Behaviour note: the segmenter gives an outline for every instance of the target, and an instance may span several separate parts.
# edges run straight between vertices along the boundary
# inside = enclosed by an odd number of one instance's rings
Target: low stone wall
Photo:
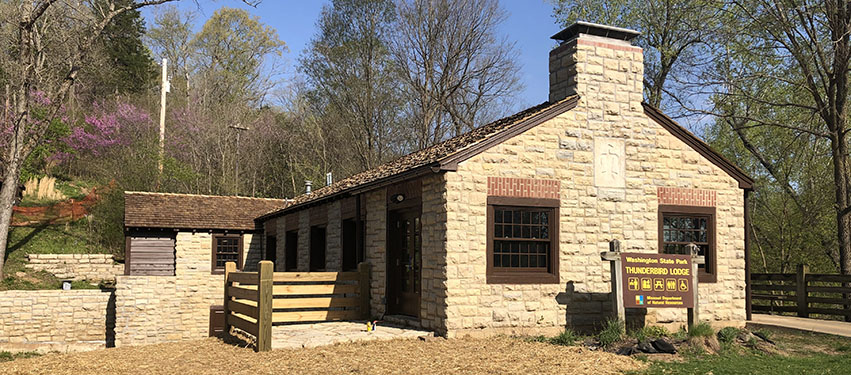
[[[38,271],[44,270],[51,273],[62,279],[98,281],[105,280],[114,280],[116,276],[124,273],[124,265],[115,263],[112,255],[106,254],[28,254],[29,262],[25,267]]]
[[[112,291],[92,290],[18,290],[0,292],[0,351],[72,351],[89,350],[112,346],[114,338],[115,313],[114,304],[114,295]]]

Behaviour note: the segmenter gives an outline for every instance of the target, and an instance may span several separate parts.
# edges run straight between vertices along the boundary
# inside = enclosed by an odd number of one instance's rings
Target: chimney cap
[[[551,39],[557,40],[561,43],[575,39],[580,34],[586,34],[627,41],[630,41],[641,33],[634,30],[605,25],[581,21],[578,21],[552,36]]]

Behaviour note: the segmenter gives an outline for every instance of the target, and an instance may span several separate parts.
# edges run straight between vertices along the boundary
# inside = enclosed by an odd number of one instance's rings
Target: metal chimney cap
[[[627,41],[631,41],[641,33],[634,30],[599,24],[582,21],[578,21],[552,36],[551,39],[557,40],[561,43],[575,39],[581,34],[585,34]]]

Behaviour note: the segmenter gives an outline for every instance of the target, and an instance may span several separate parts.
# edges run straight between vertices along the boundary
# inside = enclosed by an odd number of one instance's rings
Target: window
[[[298,267],[297,261],[298,247],[298,231],[296,230],[286,231],[285,244],[285,271],[296,271]]]
[[[242,269],[242,239],[241,235],[235,235],[215,234],[213,237],[213,247],[212,270],[213,273],[222,273],[225,267],[225,263],[230,262],[235,262],[237,266],[237,269]]]
[[[488,197],[488,283],[558,283],[558,257],[553,254],[558,254],[558,200],[551,199]]]
[[[363,261],[363,255],[362,250],[359,254],[358,243],[363,237],[363,223],[362,221],[360,231],[358,231],[356,219],[351,219],[346,219],[342,221],[342,263],[343,271],[353,271],[357,269],[357,264]]]
[[[310,229],[310,244],[309,271],[320,271],[325,269],[326,257],[326,228],[323,226],[312,226]]]
[[[705,264],[698,266],[698,276],[700,282],[716,282],[715,221],[715,207],[677,206],[659,206],[659,231],[660,253],[669,254],[689,254],[689,244],[694,244],[698,246],[698,254],[705,257]]]

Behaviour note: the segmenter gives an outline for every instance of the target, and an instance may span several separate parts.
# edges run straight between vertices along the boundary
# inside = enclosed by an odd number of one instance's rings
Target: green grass
[[[42,354],[35,352],[18,352],[14,353],[6,351],[0,351],[0,362],[4,362],[11,361],[16,359],[29,358],[40,356]]]
[[[688,333],[688,337],[710,337],[715,335],[715,331],[710,324],[705,322],[702,322],[695,325],[690,326]]]
[[[733,327],[725,327],[718,331],[718,337],[719,341],[723,344],[730,344],[736,339],[738,335],[741,331],[739,328]]]
[[[791,330],[765,329],[760,333],[769,335],[777,344],[776,348],[780,354],[767,354],[755,349],[727,344],[719,355],[710,355],[699,352],[681,352],[683,361],[669,361],[671,362],[648,360],[652,364],[647,370],[631,373],[643,375],[664,374],[668,375],[687,374],[711,374],[715,375],[736,374],[771,374],[851,374],[851,339],[843,337]],[[719,338],[730,338],[731,343],[740,330],[733,328],[724,328],[719,333]]]
[[[88,227],[88,222],[85,219],[61,225],[47,225],[36,227],[15,227],[11,229],[6,254],[6,261],[4,267],[4,279],[0,281],[0,290],[22,289],[26,290],[41,289],[58,289],[61,285],[61,281],[51,274],[46,272],[36,272],[25,268],[28,254],[71,254],[108,253],[103,248],[97,245],[92,232]],[[71,288],[92,288],[87,282],[75,282]]]
[[[601,346],[607,348],[623,339],[625,335],[625,331],[624,322],[616,319],[611,319],[606,322],[606,325],[603,330],[599,333],[598,337]]]
[[[736,374],[834,374],[848,374],[851,369],[851,354],[837,355],[822,354],[798,357],[773,355],[743,354],[730,354],[714,356],[693,357],[685,362],[653,362],[651,368],[640,374],[666,374],[670,375],[683,374],[711,374],[715,375]]]
[[[662,326],[643,326],[642,328],[629,332],[628,336],[640,341],[644,341],[650,339],[666,337],[670,336],[670,332],[666,328]]]

